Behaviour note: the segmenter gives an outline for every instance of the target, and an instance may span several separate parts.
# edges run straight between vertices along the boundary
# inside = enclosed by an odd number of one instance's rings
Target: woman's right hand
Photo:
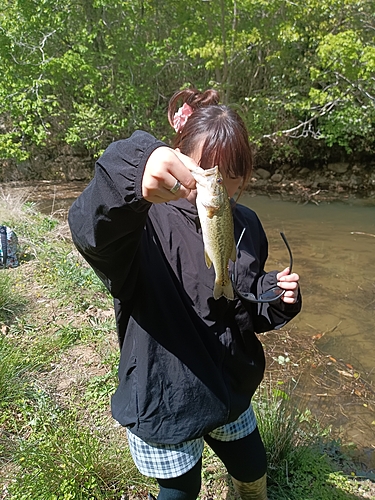
[[[167,147],[162,146],[153,151],[146,164],[143,176],[142,185],[142,194],[145,199],[153,203],[161,203],[182,198],[187,198],[196,186],[195,181],[187,166],[198,167],[194,160],[178,151]],[[175,185],[178,180],[182,184],[175,194],[170,191]]]

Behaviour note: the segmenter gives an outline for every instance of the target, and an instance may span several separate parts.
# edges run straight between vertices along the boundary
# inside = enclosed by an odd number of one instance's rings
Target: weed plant
[[[258,427],[266,449],[268,464],[269,496],[271,500],[353,500],[359,497],[351,495],[358,490],[356,484],[343,474],[322,450],[321,443],[329,437],[329,429],[322,429],[319,423],[304,406],[301,411],[302,404],[293,394],[295,386],[290,385],[285,389],[282,383],[275,384],[270,380],[265,380],[261,386],[254,400],[254,408],[257,418]]]
[[[135,488],[144,488],[146,484],[131,461],[128,449],[118,447],[118,443],[106,439],[97,432],[85,427],[75,412],[59,412],[52,417],[46,413],[43,420],[43,424],[34,428],[33,437],[26,442],[20,443],[16,456],[21,472],[17,475],[17,480],[8,487],[12,499],[19,500],[71,499],[76,500],[99,499],[118,499],[131,485]]]
[[[26,304],[26,297],[22,295],[17,285],[16,275],[13,270],[1,269],[0,272],[0,323],[8,324],[17,313],[21,311]]]
[[[30,387],[28,383],[28,376],[35,362],[24,352],[7,339],[4,334],[0,334],[0,407],[2,410],[2,416],[4,416],[5,408],[18,401],[22,400],[30,394]]]

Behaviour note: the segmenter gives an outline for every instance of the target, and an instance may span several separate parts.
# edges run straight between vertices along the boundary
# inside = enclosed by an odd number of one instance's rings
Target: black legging
[[[205,436],[205,440],[225,465],[229,474],[239,481],[246,482],[253,482],[260,478],[265,474],[267,467],[266,455],[264,447],[257,427],[251,434],[241,439],[227,442],[215,440],[209,436]],[[186,473],[178,477],[170,479],[157,479],[160,489],[158,500],[195,500],[199,493],[201,486],[201,472],[202,460],[200,459],[196,465]]]

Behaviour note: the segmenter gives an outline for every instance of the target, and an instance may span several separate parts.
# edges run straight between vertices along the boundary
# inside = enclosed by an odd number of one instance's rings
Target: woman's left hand
[[[278,281],[276,286],[278,286],[286,291],[281,298],[282,301],[289,304],[293,304],[297,301],[298,293],[298,289],[299,275],[295,273],[289,274],[289,268],[286,268],[281,272],[276,275]]]

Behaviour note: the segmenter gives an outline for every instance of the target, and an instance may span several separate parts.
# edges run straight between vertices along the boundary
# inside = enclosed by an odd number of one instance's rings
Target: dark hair
[[[169,122],[173,127],[173,119],[179,103],[188,103],[194,111],[187,120],[182,130],[174,138],[173,146],[180,149],[183,154],[190,155],[203,139],[203,145],[200,166],[205,169],[218,165],[230,177],[243,177],[243,189],[250,177],[253,165],[253,157],[247,130],[243,121],[236,111],[224,105],[219,105],[219,95],[217,91],[210,89],[204,92],[200,92],[195,89],[187,89],[175,93],[170,100],[168,111]]]

